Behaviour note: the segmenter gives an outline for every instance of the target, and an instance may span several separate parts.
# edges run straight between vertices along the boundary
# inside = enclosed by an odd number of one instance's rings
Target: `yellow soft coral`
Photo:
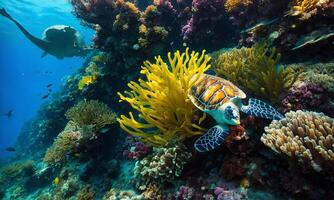
[[[294,16],[298,16],[301,20],[305,20],[308,19],[314,15],[316,15],[318,11],[318,9],[324,10],[331,7],[333,10],[333,8],[330,3],[332,2],[329,0],[293,0],[291,4],[291,8],[289,12],[288,11],[288,15]]]
[[[227,0],[224,5],[224,6],[228,13],[229,12],[235,11],[237,10],[241,7],[247,7],[253,4],[253,0]]]
[[[130,111],[129,117],[122,115],[118,120],[122,129],[135,136],[139,137],[145,142],[158,146],[163,145],[173,139],[180,140],[184,138],[203,133],[205,129],[199,125],[206,115],[195,121],[197,109],[189,100],[187,94],[188,90],[196,79],[191,77],[200,75],[210,68],[209,62],[210,58],[203,50],[202,54],[193,52],[189,53],[188,47],[184,53],[176,52],[174,54],[168,53],[168,59],[169,63],[164,62],[160,56],[155,58],[156,62],[152,63],[146,60],[140,74],[146,75],[146,80],[139,79],[138,82],[130,82],[128,85],[131,91],[125,91],[124,94],[118,93],[122,101],[127,101],[136,110],[140,113],[137,120]]]
[[[279,97],[283,91],[289,89],[297,79],[297,74],[293,68],[287,68],[278,65],[280,56],[275,49],[268,49],[267,45],[263,44],[258,44],[251,48],[234,49],[221,54],[214,60],[215,70],[218,76],[223,76],[243,88],[252,91],[257,95],[270,100],[274,103],[278,101]]]
[[[100,70],[95,62],[90,62],[89,66],[85,69],[85,75],[81,77],[81,78],[78,83],[78,89],[81,90],[85,88],[87,86],[95,82],[100,75],[102,75],[102,72],[101,74]],[[94,59],[95,59],[95,57],[91,58]],[[96,59],[98,59],[97,57]]]

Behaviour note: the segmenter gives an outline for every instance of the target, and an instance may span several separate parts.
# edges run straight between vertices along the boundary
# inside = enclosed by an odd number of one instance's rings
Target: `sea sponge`
[[[187,137],[202,134],[206,129],[200,126],[206,115],[199,116],[198,111],[188,98],[188,90],[196,79],[190,79],[194,76],[198,77],[210,68],[209,62],[210,58],[203,50],[202,54],[191,52],[190,55],[188,49],[183,53],[175,52],[173,57],[169,52],[168,57],[169,63],[164,62],[160,56],[156,57],[156,62],[152,63],[148,61],[144,61],[144,65],[140,73],[146,76],[146,80],[140,79],[136,82],[131,81],[128,85],[131,90],[123,93],[117,93],[120,97],[121,101],[126,101],[136,110],[140,113],[136,120],[131,111],[128,117],[122,115],[117,120],[120,124],[121,128],[132,135],[140,137],[144,142],[158,146],[163,146],[172,139],[181,140]]]
[[[311,166],[314,170],[319,171],[323,169],[332,169],[334,165],[334,119],[327,116],[321,113],[312,112],[299,110],[295,112],[293,111],[286,113],[284,118],[279,121],[274,120],[269,126],[264,129],[266,133],[262,135],[261,140],[265,145],[269,147],[277,153],[284,154],[306,166]]]
[[[253,0],[226,0],[225,4],[224,5],[225,8],[227,12],[231,12],[236,11],[240,9],[240,7],[248,7],[253,4]]]
[[[93,126],[93,131],[95,132],[107,125],[112,124],[116,122],[116,115],[107,105],[96,100],[90,100],[88,101],[84,100],[82,101],[81,101],[76,105],[69,109],[65,114],[65,115],[69,121],[73,121],[74,122],[79,126],[81,127],[89,125]]]
[[[187,152],[186,147],[182,144],[175,143],[161,148],[155,148],[153,154],[146,157],[142,160],[137,162],[134,170],[135,176],[140,181],[139,185],[139,189],[146,190],[149,185],[154,184],[159,185],[167,181],[172,181],[176,179],[176,178],[180,176],[184,166],[191,157],[191,153]]]
[[[250,48],[232,49],[221,54],[213,61],[214,69],[218,76],[222,76],[226,78],[241,87],[252,92],[261,97],[269,100],[275,104],[278,100],[282,92],[288,90],[295,82],[299,74],[297,68],[286,68],[283,66],[278,66],[280,55],[275,48],[270,48],[265,44],[257,44]]]

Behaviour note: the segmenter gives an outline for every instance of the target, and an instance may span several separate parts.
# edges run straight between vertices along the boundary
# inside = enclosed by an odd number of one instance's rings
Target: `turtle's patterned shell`
[[[219,108],[220,106],[234,97],[238,97],[242,99],[246,98],[246,94],[241,90],[229,81],[219,77],[206,74],[202,74],[195,82],[189,91],[188,95],[194,105],[203,111],[208,110],[213,110]]]

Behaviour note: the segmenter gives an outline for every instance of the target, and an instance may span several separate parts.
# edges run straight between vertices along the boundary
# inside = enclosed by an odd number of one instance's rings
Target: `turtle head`
[[[231,125],[240,125],[240,117],[239,110],[238,106],[237,106],[232,102],[227,102],[221,106],[221,110],[223,114],[221,115],[223,115],[222,119],[224,123]]]

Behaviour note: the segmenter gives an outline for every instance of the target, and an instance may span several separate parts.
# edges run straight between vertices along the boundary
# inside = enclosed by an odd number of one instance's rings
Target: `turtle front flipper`
[[[250,98],[249,101],[249,105],[241,107],[241,111],[249,115],[254,115],[257,117],[269,119],[274,119],[278,120],[283,118],[284,116],[280,113],[274,108],[270,105],[260,100],[254,98]]]
[[[216,148],[221,145],[227,136],[228,134],[228,129],[223,127],[219,125],[216,125],[208,130],[206,134],[197,139],[194,145],[195,149],[200,152],[205,152],[210,151]]]

